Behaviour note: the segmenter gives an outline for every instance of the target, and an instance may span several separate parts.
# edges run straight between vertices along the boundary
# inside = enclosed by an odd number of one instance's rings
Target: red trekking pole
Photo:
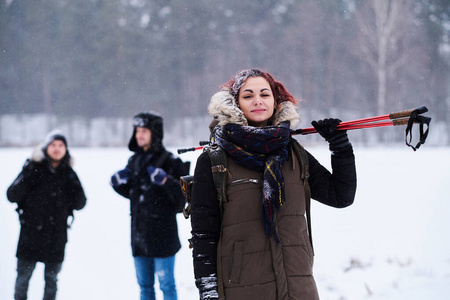
[[[424,144],[429,132],[429,124],[431,121],[431,117],[422,116],[422,114],[428,111],[427,106],[422,106],[417,108],[378,116],[342,122],[337,127],[338,130],[349,130],[370,128],[392,126],[396,126],[407,125],[405,138],[406,144],[414,150],[418,149],[420,145]],[[420,124],[420,140],[416,146],[411,146],[412,134],[412,128],[413,124]],[[308,128],[297,129],[292,132],[293,136],[297,134],[305,135],[317,133],[313,126]],[[186,152],[199,150],[203,149],[203,145],[199,147],[196,147],[184,149],[178,149],[178,154],[184,153]],[[428,126],[424,132],[424,125]],[[204,145],[209,143],[207,142],[201,142]]]
[[[413,112],[416,112],[416,114],[421,114],[427,112],[428,110],[425,106],[421,106],[421,107],[414,109],[407,110],[384,115],[349,121],[343,122],[340,123],[337,128],[339,130],[348,130],[369,128],[390,126],[394,126],[407,125],[410,118]],[[298,129],[294,131],[294,134],[300,134],[305,135],[310,134],[317,133],[313,127],[308,128]],[[389,121],[383,121],[385,120],[391,120]]]
[[[428,111],[427,106],[422,106],[417,108],[383,115],[350,121],[342,122],[337,126],[337,130],[349,130],[369,128],[392,126],[396,126],[407,125],[405,141],[407,146],[411,147],[414,151],[420,147],[420,145],[424,144],[429,132],[429,124],[431,121],[431,117],[427,117],[420,115]],[[411,146],[412,134],[412,128],[413,124],[420,124],[420,140],[416,146]],[[300,134],[304,135],[317,133],[313,127],[310,128],[298,129],[294,131],[294,134]],[[424,125],[428,126],[424,132]]]

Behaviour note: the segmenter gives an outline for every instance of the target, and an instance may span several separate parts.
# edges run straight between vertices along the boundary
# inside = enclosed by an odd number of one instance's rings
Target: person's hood
[[[30,159],[30,161],[41,163],[46,162],[44,161],[49,161],[49,157],[48,156],[44,151],[45,148],[46,150],[46,142],[44,141],[35,147],[32,152]],[[70,154],[69,155],[69,151],[66,147],[66,154],[63,158],[62,160],[62,164],[66,164],[69,166],[73,166],[74,162],[74,161]]]
[[[159,152],[165,149],[162,142],[163,138],[163,120],[161,116],[155,112],[144,112],[138,114],[133,117],[133,132],[130,139],[128,146],[129,150],[135,152],[143,151],[138,145],[135,137],[136,133],[136,127],[143,127],[148,128],[152,132],[150,152]]]

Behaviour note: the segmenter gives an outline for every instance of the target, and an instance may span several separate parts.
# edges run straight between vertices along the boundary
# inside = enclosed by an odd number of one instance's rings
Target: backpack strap
[[[298,159],[300,163],[301,169],[301,178],[303,182],[304,186],[305,196],[305,202],[307,221],[307,225],[309,240],[313,250],[312,232],[311,219],[311,193],[309,184],[308,179],[309,181],[309,163],[306,151],[295,139],[292,139],[292,144],[294,152]]]
[[[219,203],[221,221],[222,221],[223,211],[223,203],[227,201],[226,193],[227,173],[227,159],[225,151],[215,143],[209,147],[206,147],[205,150],[208,154],[211,161],[211,168],[214,184],[217,191],[217,199]],[[222,247],[222,224],[218,243],[216,264],[217,266],[217,283],[218,289],[219,299],[224,299],[224,289],[222,273],[221,249]]]
[[[160,156],[155,164],[156,169],[157,168],[160,168],[164,163],[166,160],[170,155],[170,153],[168,151],[164,150],[162,154]]]
[[[217,192],[217,199],[222,207],[222,202],[227,202],[226,193],[226,179],[227,169],[226,154],[224,150],[220,147],[215,144],[209,147],[205,147],[205,150],[209,156],[211,163],[211,168],[214,184],[216,188]],[[222,217],[222,210],[221,215]]]

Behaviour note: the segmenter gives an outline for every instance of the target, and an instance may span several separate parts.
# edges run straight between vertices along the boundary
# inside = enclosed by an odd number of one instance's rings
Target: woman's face
[[[262,77],[249,77],[239,91],[238,102],[240,108],[243,112],[249,124],[249,125],[257,127],[267,126],[268,120],[273,114],[275,106],[275,100],[270,86],[267,80]]]

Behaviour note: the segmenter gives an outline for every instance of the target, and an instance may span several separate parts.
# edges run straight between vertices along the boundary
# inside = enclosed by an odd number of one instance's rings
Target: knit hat
[[[42,149],[45,154],[49,145],[49,144],[56,140],[58,140],[62,141],[65,145],[66,149],[67,147],[67,141],[64,135],[58,130],[54,130],[50,132],[49,132],[45,138],[42,145]]]
[[[158,113],[154,112],[145,112],[137,114],[133,118],[133,133],[130,139],[128,147],[130,151],[135,152],[139,150],[135,136],[137,127],[142,127],[150,129],[152,133],[151,147],[152,151],[157,151],[163,148],[162,146],[163,132],[163,119]]]
[[[236,100],[238,99],[238,95],[239,91],[249,77],[258,77],[263,75],[262,71],[258,69],[246,69],[248,70],[243,70],[237,73],[234,78],[234,82],[232,86],[230,91]]]

